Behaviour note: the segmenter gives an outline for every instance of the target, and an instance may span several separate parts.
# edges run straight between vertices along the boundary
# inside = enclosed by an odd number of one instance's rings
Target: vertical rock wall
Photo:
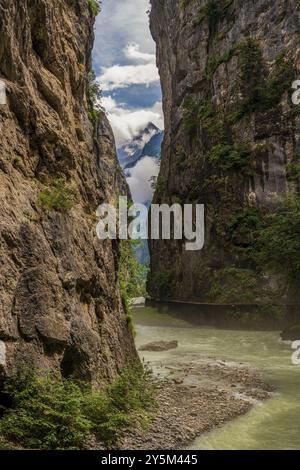
[[[76,375],[95,384],[103,378],[111,378],[130,360],[136,357],[133,339],[127,325],[117,286],[119,251],[118,242],[97,240],[95,210],[100,203],[115,200],[119,193],[126,194],[127,188],[118,166],[113,135],[105,116],[93,113],[88,83],[91,64],[94,18],[88,0],[0,0],[0,78],[6,85],[7,105],[0,105],[0,368],[2,377],[22,362],[42,368],[60,369],[64,376]]]
[[[282,285],[280,272],[275,276],[258,267],[248,254],[253,244],[251,225],[278,206],[287,193],[296,194],[299,189],[299,178],[289,178],[289,169],[298,168],[300,155],[300,124],[299,107],[293,105],[291,98],[293,81],[300,78],[300,4],[295,0],[152,0],[151,30],[157,45],[157,60],[162,84],[166,131],[163,147],[161,172],[156,191],[154,202],[183,203],[204,203],[206,207],[206,244],[202,252],[186,252],[182,242],[151,241],[151,273],[149,283],[150,292],[154,298],[196,299],[207,302],[238,302],[242,303],[285,299],[286,292],[279,292],[278,286]]]

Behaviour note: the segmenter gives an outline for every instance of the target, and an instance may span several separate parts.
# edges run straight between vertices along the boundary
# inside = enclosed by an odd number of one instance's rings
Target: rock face
[[[124,364],[136,357],[133,339],[128,327],[117,287],[119,247],[116,241],[101,241],[97,239],[95,210],[100,203],[115,200],[119,193],[127,194],[127,187],[118,167],[113,135],[105,116],[92,110],[89,83],[94,18],[88,0],[28,0],[22,1],[0,0],[0,28],[1,34],[0,57],[0,79],[6,85],[7,105],[0,105],[0,196],[0,368],[2,376],[24,361],[32,366],[60,370],[64,376],[78,375],[96,385],[103,377],[112,378]]]
[[[300,151],[300,124],[299,107],[292,104],[292,82],[300,77],[300,53],[299,44],[300,22],[300,4],[295,0],[158,0],[151,0],[151,31],[157,45],[157,60],[162,83],[165,120],[165,137],[163,145],[161,170],[154,202],[179,203],[203,203],[206,207],[206,242],[202,252],[186,252],[181,242],[151,241],[151,272],[148,289],[154,298],[195,299],[206,302],[241,302],[266,301],[277,296],[280,277],[258,269],[247,253],[253,242],[251,238],[251,223],[255,224],[260,213],[268,213],[281,201],[286,193],[295,194],[299,189],[299,178],[288,178],[292,168],[298,168]],[[287,296],[285,292],[280,294],[282,300]]]

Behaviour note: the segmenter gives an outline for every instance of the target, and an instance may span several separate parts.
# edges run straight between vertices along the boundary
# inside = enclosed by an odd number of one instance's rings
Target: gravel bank
[[[160,383],[157,394],[157,408],[153,422],[147,432],[139,428],[126,432],[126,436],[121,439],[119,445],[119,449],[144,449],[148,450],[173,449],[184,449],[196,438],[202,434],[235,418],[248,412],[252,406],[270,397],[272,393],[271,387],[265,384],[257,371],[245,365],[222,361],[211,358],[196,364],[180,364],[180,367],[170,371],[170,377]]]

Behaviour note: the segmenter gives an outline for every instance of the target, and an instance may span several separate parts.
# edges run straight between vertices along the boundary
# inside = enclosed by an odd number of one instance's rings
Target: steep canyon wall
[[[161,171],[156,190],[154,202],[179,203],[204,203],[206,208],[206,242],[202,252],[188,252],[181,241],[151,241],[151,271],[148,290],[154,298],[163,298],[224,303],[284,302],[297,299],[290,291],[283,272],[269,270],[265,263],[258,264],[256,243],[259,224],[282,204],[287,194],[296,196],[299,190],[300,128],[299,106],[292,105],[292,82],[300,77],[300,6],[298,0],[151,0],[151,31],[157,45],[157,59],[162,85],[166,132],[163,145]]]
[[[0,0],[0,79],[6,85],[7,105],[0,105],[0,304],[0,376],[8,375],[14,367],[24,362],[33,366],[61,371],[64,376],[73,376],[88,380],[95,385],[103,378],[111,379],[129,361],[136,357],[133,339],[128,327],[117,287],[117,277],[119,261],[119,247],[116,241],[99,241],[96,235],[96,208],[102,202],[114,201],[119,193],[127,194],[127,187],[117,163],[114,139],[105,115],[92,108],[91,54],[93,43],[94,11],[89,0]]]

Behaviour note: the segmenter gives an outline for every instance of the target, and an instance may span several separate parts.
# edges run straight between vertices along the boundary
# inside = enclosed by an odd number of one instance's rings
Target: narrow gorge
[[[131,468],[140,463],[196,464],[199,450],[300,449],[300,323],[299,319],[300,249],[300,0],[0,0],[0,454],[13,455],[20,451],[59,451],[45,454],[50,460],[65,453],[69,463],[124,464]],[[201,239],[202,227],[196,222],[204,207],[205,231],[204,248],[188,249]],[[119,452],[145,450],[136,458]],[[21,465],[36,453],[23,452]]]

